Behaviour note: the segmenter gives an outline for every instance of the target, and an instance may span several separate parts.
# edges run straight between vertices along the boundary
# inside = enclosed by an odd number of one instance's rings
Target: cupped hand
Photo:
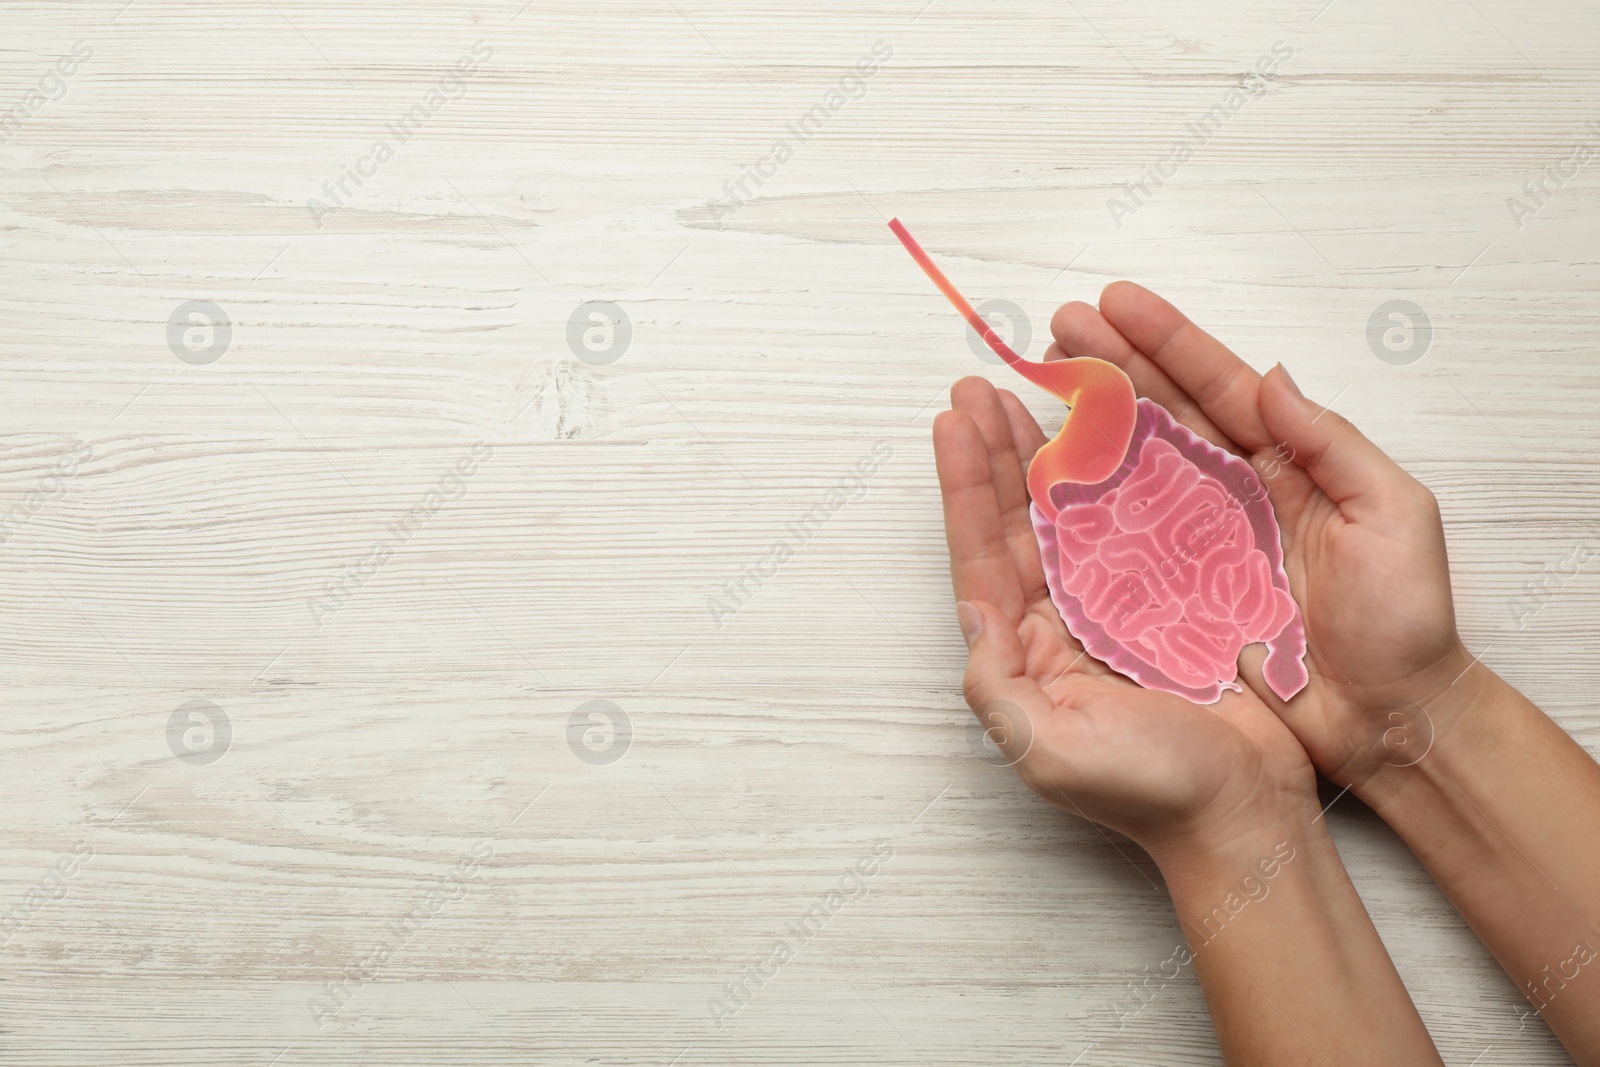
[[[1436,728],[1422,708],[1466,671],[1473,661],[1457,635],[1440,513],[1435,498],[1344,418],[1303,396],[1281,364],[1263,377],[1162,298],[1130,282],[1116,282],[1103,291],[1098,309],[1079,302],[1060,307],[1051,324],[1056,343],[1047,358],[1093,355],[1120,365],[1130,376],[1139,394],[1158,402],[1195,433],[1250,460],[1266,485],[1283,533],[1286,571],[1307,627],[1311,681],[1289,702],[1280,701],[1260,679],[1261,647],[1248,648],[1242,661],[1250,688],[1288,723],[1319,770],[1338,783],[1358,786],[1385,765],[1401,766],[1424,755]]]
[[[1089,656],[1067,630],[1050,599],[1029,511],[1024,466],[1046,438],[1018,398],[976,377],[963,379],[952,390],[953,409],[935,419],[934,439],[959,621],[970,648],[964,688],[967,701],[1025,783],[1056,805],[1120,831],[1149,849],[1224,839],[1264,810],[1315,809],[1315,775],[1300,743],[1253,691],[1228,692],[1214,705],[1199,706],[1179,696],[1142,688]]]

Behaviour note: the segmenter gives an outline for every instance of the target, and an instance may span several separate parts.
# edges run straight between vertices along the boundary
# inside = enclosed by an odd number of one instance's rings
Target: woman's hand
[[[980,378],[966,378],[952,389],[953,408],[935,421],[934,437],[958,613],[970,650],[964,688],[968,703],[1025,782],[1047,800],[1126,834],[1161,858],[1161,850],[1246,833],[1261,814],[1303,813],[1307,822],[1316,814],[1314,771],[1289,730],[1253,692],[1227,693],[1213,706],[1199,706],[1175,695],[1144,689],[1090,657],[1069,633],[1049,597],[1025,487],[1025,464],[1046,438],[1018,399]]]
[[[1473,660],[1457,636],[1440,514],[1434,496],[1340,416],[1303,397],[1281,364],[1263,377],[1159,296],[1131,283],[1118,281],[1103,292],[1099,310],[1082,303],[1065,304],[1052,319],[1053,357],[1092,355],[1118,364],[1130,375],[1139,394],[1159,402],[1195,433],[1248,459],[1265,482],[1283,533],[1287,574],[1302,609],[1308,637],[1310,684],[1288,703],[1278,700],[1260,677],[1261,647],[1245,649],[1244,675],[1253,690],[1289,724],[1319,770],[1337,783],[1360,785],[1386,766],[1404,766],[1424,756],[1439,725],[1421,709],[1469,668]]]

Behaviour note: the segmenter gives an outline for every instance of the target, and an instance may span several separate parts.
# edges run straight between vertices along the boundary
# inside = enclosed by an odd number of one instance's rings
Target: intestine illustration
[[[1287,701],[1307,684],[1305,628],[1285,574],[1278,526],[1261,480],[1245,460],[1196,436],[1152,400],[1137,397],[1132,382],[1117,365],[1088,356],[1036,363],[1018,356],[965,300],[896,218],[888,225],[926,273],[1005,363],[1068,405],[1068,414],[1057,436],[1039,449],[1028,467],[1030,512],[1052,601],[1069,630],[1089,654],[1145,687],[1174,693],[1200,704],[1214,703],[1225,689],[1239,690],[1237,661],[1244,646],[1265,642],[1264,681],[1278,697]]]

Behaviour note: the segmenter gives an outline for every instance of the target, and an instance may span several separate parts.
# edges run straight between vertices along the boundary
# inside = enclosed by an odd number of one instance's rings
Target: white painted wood
[[[1189,977],[1134,1014],[1126,984],[1165,959],[1180,935],[1150,863],[1131,846],[1057,814],[970,752],[927,426],[951,380],[987,368],[882,223],[899,213],[975,298],[1008,298],[1028,310],[1038,352],[1052,307],[1129,276],[1165,293],[1261,367],[1284,358],[1311,395],[1333,401],[1439,492],[1447,520],[1461,620],[1471,645],[1598,751],[1595,572],[1574,578],[1520,631],[1509,607],[1526,582],[1600,521],[1595,495],[1597,162],[1517,228],[1505,201],[1580,140],[1599,145],[1593,6],[1472,0],[1129,4],[894,0],[864,4],[397,2],[7,4],[0,101],[19,102],[80,39],[94,55],[1,146],[1,509],[24,517],[0,548],[4,704],[0,908],[20,906],[74,844],[94,851],[7,942],[0,1064],[1216,1063],[1215,1040]],[[1347,797],[1329,813],[1348,863],[1450,1064],[1566,1063],[1542,1026],[1518,1030],[1519,997],[1401,845]],[[1296,54],[1145,206],[1116,227],[1106,205],[1279,40]],[[706,1005],[880,841],[894,858],[719,1030]],[[881,441],[893,453],[854,498],[718,627],[706,604]],[[306,206],[481,40],[494,53],[320,229]],[[474,846],[493,856],[320,1031],[307,1001],[370,952]],[[708,208],[880,40],[894,56],[734,213]],[[1396,296],[1424,306],[1435,333],[1419,363],[1390,367],[1367,348],[1368,315]],[[226,355],[194,367],[167,348],[166,319],[185,300],[215,301],[234,324]],[[632,748],[613,765],[585,764],[568,748],[568,717],[595,698],[627,711]],[[233,736],[220,761],[191,766],[168,747],[168,717],[190,699],[225,708]],[[610,366],[572,358],[567,317],[593,299],[625,308],[634,340]],[[478,443],[490,449],[455,498],[402,541],[389,533]],[[350,566],[366,580],[319,628],[307,603]],[[386,536],[394,555],[367,574],[368,552]]]

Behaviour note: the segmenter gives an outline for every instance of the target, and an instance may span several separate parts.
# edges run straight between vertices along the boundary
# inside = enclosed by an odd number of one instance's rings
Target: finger
[[[1269,449],[1260,450],[1247,457],[1267,490],[1268,499],[1276,516],[1287,550],[1292,544],[1296,527],[1308,506],[1320,501],[1326,504],[1326,498],[1307,472],[1292,460],[1293,450],[1285,443],[1280,441]]]
[[[1026,651],[1013,619],[998,606],[985,601],[963,599],[957,603],[957,616],[970,653],[963,691],[975,711],[1002,690],[1008,690],[1011,683],[1026,679]]]
[[[1082,302],[1070,302],[1059,308],[1051,319],[1051,331],[1057,342],[1046,352],[1045,361],[1073,356],[1090,356],[1111,362],[1125,371],[1133,382],[1137,393],[1161,405],[1179,422],[1212,444],[1237,452],[1239,447],[1219,430],[1189,395],[1176,385],[1168,374],[1138,350],[1092,306]]]
[[[1345,418],[1304,397],[1280,363],[1264,380],[1260,396],[1266,428],[1281,441],[1289,456],[1353,522],[1380,519],[1386,510],[1409,499],[1421,486]]]
[[[1259,412],[1257,394],[1261,376],[1223,344],[1194,324],[1169,302],[1132,282],[1118,281],[1105,288],[1100,299],[1100,313],[1128,341],[1168,375],[1176,386],[1192,397],[1216,427],[1246,451],[1254,451],[1272,444]]]
[[[1312,654],[1307,657],[1310,676],[1309,684],[1287,701],[1280,698],[1265,679],[1264,664],[1268,654],[1266,646],[1259,643],[1242,649],[1240,664],[1240,679],[1251,693],[1298,736],[1306,730],[1316,731],[1322,718],[1326,715],[1329,700],[1341,700],[1340,690],[1348,690],[1348,682],[1341,679],[1337,667],[1331,675],[1319,669],[1316,656]],[[1354,695],[1347,692],[1341,698],[1348,699]]]
[[[1031,517],[1023,461],[1013,437],[1011,418],[994,386],[985,378],[969,377],[958,381],[952,389],[952,405],[971,419],[982,435],[988,455],[994,492],[1006,541],[1011,550],[1025,603],[1048,595],[1045,576]]]
[[[1106,668],[1099,661],[1085,655],[1081,645],[1068,629],[1057,608],[1046,584],[1032,586],[1025,578],[1024,587],[1028,612],[1036,615],[1055,637],[1066,658],[1064,664],[1044,668],[1061,677],[1073,670],[1083,673],[1105,672]],[[1048,439],[1031,414],[1014,393],[1001,389],[998,394],[1010,420],[1018,454],[1023,461],[1025,478],[1027,464]],[[1031,574],[1031,558],[1040,558],[1042,571],[1043,548],[1039,544],[1035,533],[1028,569]],[[1027,622],[1025,618],[1019,625],[1019,630],[1026,630]],[[1051,684],[1047,682],[1043,687],[1048,691]],[[1040,678],[1054,676],[1041,673]],[[1030,551],[1024,547],[1020,551]]]
[[[1258,642],[1242,648],[1238,664],[1239,678],[1249,692],[1283,719],[1289,705],[1276,694],[1266,680],[1264,672],[1264,664],[1268,654],[1265,644]],[[1295,696],[1300,697],[1306,690]]]
[[[1048,439],[1032,415],[1014,392],[999,388],[998,394],[1011,424],[1012,435],[1019,458],[1025,466]]]
[[[1013,618],[1019,618],[1026,602],[996,498],[987,446],[973,418],[960,410],[942,411],[934,420],[933,435],[954,590],[958,600],[982,600],[993,604]]]
[[[1019,508],[1026,512],[1027,491],[1022,469],[1022,460],[1015,445],[1010,417],[1003,406],[996,388],[985,377],[969,376],[956,382],[951,391],[952,407],[970,417],[983,437],[990,462],[996,494],[1003,518],[1010,522],[1014,511]]]
[[[1261,429],[1255,429],[1256,417],[1248,417],[1249,428],[1241,431],[1237,425],[1213,421],[1194,398],[1158,364],[1134,347],[1120,331],[1112,327],[1129,354],[1126,367],[1140,392],[1165,406],[1179,422],[1211,442],[1246,457],[1259,472],[1268,489],[1271,501],[1283,524],[1290,530],[1308,502],[1320,494],[1306,473],[1284,459],[1288,452]],[[1152,331],[1141,315],[1159,322],[1165,316],[1168,329],[1174,321],[1189,322],[1167,302],[1132,283],[1113,283],[1102,297],[1102,311],[1108,310],[1126,324],[1128,331],[1148,344],[1159,345],[1160,333]],[[1252,370],[1216,340],[1191,325],[1190,349],[1198,343],[1201,362],[1216,356],[1212,363],[1241,375],[1235,390],[1259,380]],[[1078,304],[1083,311],[1068,312],[1069,305],[1061,310],[1069,315],[1063,325],[1067,329],[1088,319],[1084,311],[1100,315],[1087,305]],[[1184,344],[1168,345],[1168,357],[1181,352]],[[1246,435],[1237,441],[1225,431],[1230,427]],[[1243,396],[1245,405],[1259,402],[1259,391],[1255,398]]]

